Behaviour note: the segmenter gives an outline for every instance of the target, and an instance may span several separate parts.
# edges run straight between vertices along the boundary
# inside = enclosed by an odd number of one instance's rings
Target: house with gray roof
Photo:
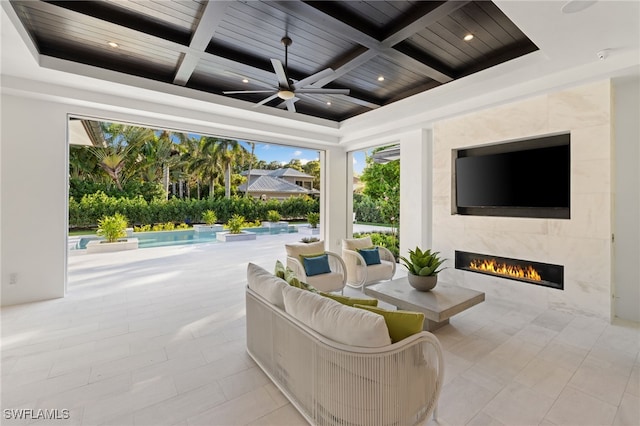
[[[315,196],[319,196],[319,191],[313,188],[313,184],[314,176],[299,171],[291,168],[282,168],[274,170],[252,169],[251,174],[246,182],[238,187],[238,192],[244,193],[248,192],[251,196],[265,200],[270,198],[285,199],[294,196],[304,195]],[[240,175],[248,176],[249,172],[244,170]]]

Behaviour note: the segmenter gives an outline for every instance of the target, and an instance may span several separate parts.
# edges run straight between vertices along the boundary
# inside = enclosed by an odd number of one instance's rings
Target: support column
[[[347,236],[348,191],[352,191],[352,185],[348,179],[347,154],[343,148],[329,148],[321,154],[321,180],[322,184],[320,204],[321,216],[321,232],[324,236],[325,244],[325,248],[330,251],[337,253],[341,253],[341,239]]]
[[[423,249],[431,247],[432,241],[432,132],[427,129],[420,129],[400,135],[400,255],[406,256],[409,249],[413,249],[417,246]]]

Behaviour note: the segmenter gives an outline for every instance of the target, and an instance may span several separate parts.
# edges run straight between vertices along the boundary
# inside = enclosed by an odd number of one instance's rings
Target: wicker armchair
[[[370,237],[353,239],[342,239],[342,255],[345,265],[347,273],[347,286],[363,289],[364,286],[378,282],[392,279],[396,271],[396,261],[394,255],[386,248],[381,246],[374,246]],[[367,265],[364,258],[358,251],[358,249],[372,248],[377,247],[380,257],[381,264]]]
[[[285,245],[287,256],[287,266],[292,269],[300,281],[304,282],[311,285],[317,289],[326,292],[334,292],[338,291],[343,292],[346,282],[346,268],[342,259],[338,254],[325,250],[324,241],[320,241],[312,243],[294,243]],[[331,272],[310,276],[307,275],[300,256],[316,255],[327,254]]]

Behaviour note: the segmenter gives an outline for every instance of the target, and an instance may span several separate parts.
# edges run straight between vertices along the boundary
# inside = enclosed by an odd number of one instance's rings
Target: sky
[[[299,159],[303,165],[308,161],[319,160],[319,154],[317,150],[313,150],[274,144],[261,143],[257,142],[255,149],[255,155],[259,160],[263,160],[269,163],[273,161],[278,161],[284,164],[288,163],[292,159]],[[365,164],[365,151],[354,152],[353,158],[354,174],[361,174]],[[251,148],[248,142],[242,141],[241,142],[249,152]]]

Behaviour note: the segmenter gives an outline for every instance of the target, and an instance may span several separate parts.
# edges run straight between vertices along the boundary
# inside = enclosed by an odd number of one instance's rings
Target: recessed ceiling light
[[[464,41],[469,41],[473,39],[474,37],[474,35],[469,33],[470,34],[466,34],[463,38]]]
[[[578,13],[586,9],[595,4],[597,0],[571,0],[562,6],[561,11],[566,14]]]
[[[119,47],[118,43],[111,41],[107,43],[110,47],[114,48],[118,48]]]
[[[385,80],[384,76],[380,76],[376,79],[381,82]]]
[[[243,83],[247,83],[250,81],[246,78],[243,78],[242,81]]]
[[[328,101],[325,103],[329,106],[332,104],[330,103],[332,102]]]

